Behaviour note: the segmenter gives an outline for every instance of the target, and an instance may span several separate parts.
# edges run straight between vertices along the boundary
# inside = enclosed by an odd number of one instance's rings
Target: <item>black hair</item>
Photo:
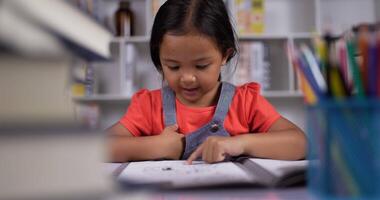
[[[157,13],[152,27],[150,43],[150,48],[151,58],[156,68],[161,74],[162,68],[159,55],[160,55],[160,48],[164,35],[168,33],[175,35],[184,35],[194,31],[199,34],[207,36],[213,40],[214,40],[223,57],[229,53],[227,60],[227,62],[237,54],[237,49],[236,34],[230,21],[229,15],[223,0],[167,0],[160,8]]]

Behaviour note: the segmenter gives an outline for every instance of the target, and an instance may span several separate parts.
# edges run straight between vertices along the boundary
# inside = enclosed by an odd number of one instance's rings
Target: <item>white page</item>
[[[307,160],[293,161],[281,160],[265,159],[251,158],[250,160],[254,162],[267,170],[277,177],[280,177],[292,171],[296,171],[306,169],[308,162]]]
[[[247,173],[238,166],[231,162],[227,162],[212,164],[207,164],[202,161],[194,161],[192,165],[188,165],[185,161],[180,161],[156,161],[134,162],[130,163],[123,171],[120,175],[119,179],[136,183],[148,183],[171,182],[174,187],[204,186],[232,183],[249,183],[254,181],[255,177],[253,177]]]

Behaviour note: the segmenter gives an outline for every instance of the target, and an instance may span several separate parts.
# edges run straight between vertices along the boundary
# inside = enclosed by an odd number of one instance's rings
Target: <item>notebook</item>
[[[238,186],[245,185],[250,186],[277,187],[285,187],[305,183],[306,175],[306,170],[308,161],[304,160],[296,161],[290,161],[254,158],[240,158],[233,161],[223,162],[212,164],[208,164],[202,161],[193,161],[193,164],[189,165],[183,160],[146,161],[126,163],[123,168],[119,172],[117,179],[128,186],[155,186],[166,189],[202,187],[227,186]]]

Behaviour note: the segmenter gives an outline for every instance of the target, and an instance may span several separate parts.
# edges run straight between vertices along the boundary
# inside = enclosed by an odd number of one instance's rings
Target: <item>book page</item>
[[[290,172],[304,170],[306,169],[308,162],[307,160],[294,161],[280,160],[266,159],[250,158],[250,162],[251,161],[259,165],[274,175],[274,176],[279,177],[283,176]]]
[[[131,183],[166,183],[170,182],[175,187],[189,187],[208,186],[239,183],[249,183],[254,182],[255,177],[253,177],[247,173],[235,164],[231,162],[227,162],[212,164],[207,164],[202,161],[195,161],[190,165],[186,164],[186,161],[156,161],[134,162],[130,163],[123,171],[118,178]]]

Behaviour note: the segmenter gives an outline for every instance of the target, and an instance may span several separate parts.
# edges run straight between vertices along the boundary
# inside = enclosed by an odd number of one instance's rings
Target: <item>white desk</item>
[[[109,196],[106,200],[132,199],[166,200],[164,199],[173,200],[171,199],[189,200],[214,199],[217,200],[246,200],[250,199],[267,200],[304,200],[315,199],[307,192],[306,188],[293,188],[291,189],[278,189],[274,190],[272,189],[222,189],[195,191],[183,191],[161,192],[126,192],[114,194]]]

